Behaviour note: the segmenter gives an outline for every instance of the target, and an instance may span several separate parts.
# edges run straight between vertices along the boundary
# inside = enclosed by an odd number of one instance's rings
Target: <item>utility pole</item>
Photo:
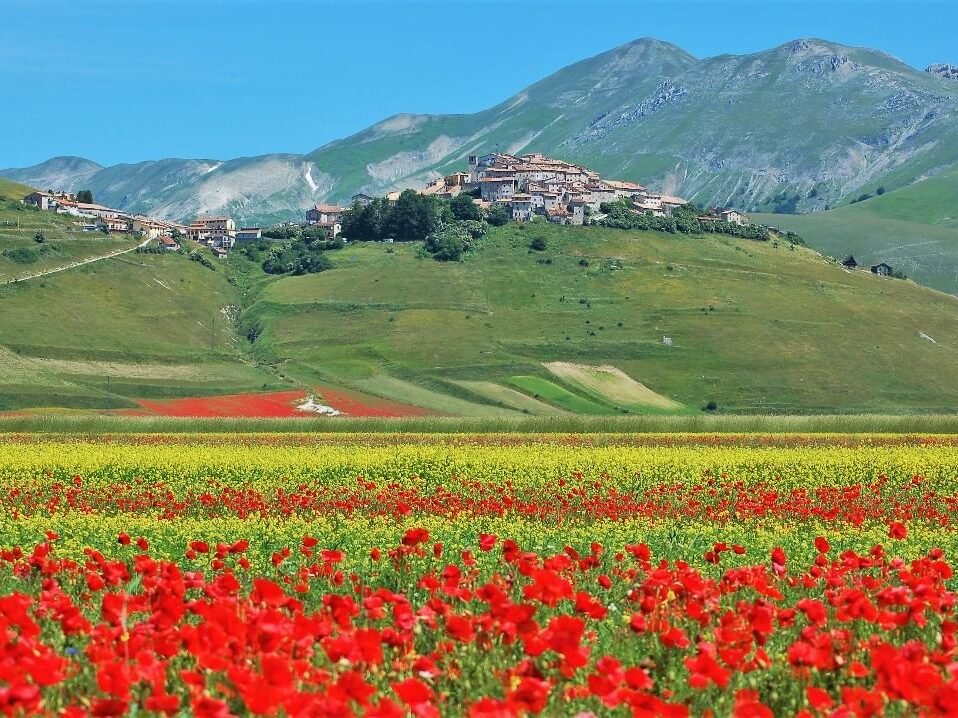
[[[215,333],[216,315],[215,310],[212,316],[211,327],[211,350],[215,350]]]

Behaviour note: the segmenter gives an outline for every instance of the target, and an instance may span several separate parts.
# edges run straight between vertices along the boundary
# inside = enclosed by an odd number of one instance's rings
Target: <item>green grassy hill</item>
[[[222,268],[212,271],[179,255],[157,255],[133,253],[0,288],[0,409],[48,406],[71,408],[111,408],[136,406],[134,398],[185,396],[269,388],[282,384],[273,375],[253,365],[246,355],[246,343],[237,339],[233,320],[241,291],[229,282]]]
[[[79,219],[49,211],[43,211],[21,204],[22,198],[33,191],[30,187],[0,178],[0,283],[23,276],[69,264],[75,261],[136,245],[135,239],[119,235],[106,235],[96,232],[83,232]],[[39,243],[35,239],[38,233],[42,233],[45,242]]]
[[[442,264],[418,257],[414,246],[372,244],[355,246],[334,254],[335,269],[316,275],[284,278],[267,286],[243,318],[261,331],[253,349],[262,360],[284,362],[284,370],[302,380],[335,383],[440,410],[463,412],[473,405],[497,403],[503,411],[517,408],[491,390],[498,386],[513,389],[555,409],[591,413],[666,410],[627,402],[631,392],[610,387],[600,392],[556,374],[544,364],[557,361],[586,366],[612,365],[654,392],[697,412],[708,400],[733,411],[788,411],[950,409],[958,408],[958,317],[956,299],[907,282],[845,271],[810,251],[781,243],[530,224],[492,230],[480,251],[461,264]],[[546,252],[531,252],[527,246],[536,235],[548,239]]]
[[[805,215],[754,215],[754,220],[798,232],[813,246],[831,256],[839,258],[852,253],[860,263],[869,264],[885,261],[917,281],[947,292],[958,294],[958,170],[952,170],[897,190],[876,195],[877,187],[869,187],[865,193],[874,195],[870,199],[820,213]]]
[[[911,283],[843,270],[814,252],[784,243],[556,226],[538,223],[491,229],[479,249],[461,263],[442,264],[420,255],[418,244],[356,244],[329,254],[335,268],[316,275],[270,277],[236,251],[213,271],[180,255],[131,254],[0,289],[0,407],[133,407],[133,399],[223,393],[271,388],[339,386],[449,414],[483,417],[564,414],[698,414],[708,401],[729,412],[789,412],[951,410],[958,408],[958,299]],[[546,238],[546,251],[528,249],[535,237]]]

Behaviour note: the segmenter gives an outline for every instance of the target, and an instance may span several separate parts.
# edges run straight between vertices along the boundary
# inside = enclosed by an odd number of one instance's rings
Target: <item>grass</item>
[[[657,394],[614,367],[577,365],[564,362],[546,363],[546,368],[555,375],[571,385],[580,389],[585,393],[596,396],[601,400],[622,407],[634,410],[677,410],[682,408],[681,404]]]
[[[883,280],[864,273],[849,274],[813,252],[784,243],[566,227],[534,223],[493,229],[464,263],[444,264],[418,257],[413,246],[358,243],[333,254],[334,269],[317,275],[284,278],[265,286],[243,318],[263,329],[253,348],[258,358],[279,364],[297,379],[351,387],[414,403],[410,384],[473,403],[505,404],[456,382],[483,382],[507,386],[515,375],[545,378],[543,362],[566,362],[589,366],[612,365],[655,393],[695,411],[714,400],[722,410],[743,413],[782,413],[951,411],[958,407],[958,326],[955,299],[906,282]],[[549,250],[533,253],[527,249],[534,236],[545,237]],[[552,383],[577,395],[576,387],[557,378]]]
[[[177,255],[129,255],[0,289],[0,358],[7,370],[0,379],[0,406],[129,407],[134,399],[324,386],[341,387],[428,409],[439,415],[465,415],[496,421],[569,411],[607,417],[626,412],[693,414],[712,400],[723,413],[781,414],[950,412],[958,408],[958,327],[954,298],[905,282],[846,272],[814,252],[783,243],[529,224],[492,229],[477,251],[461,263],[442,264],[419,256],[414,245],[355,244],[330,254],[335,268],[317,275],[271,278],[237,252],[212,271]],[[589,377],[606,365],[624,373],[589,382],[549,373],[545,366],[555,361],[578,367]],[[546,252],[529,252],[529,243],[539,235],[547,241]]]
[[[626,416],[575,416],[475,418],[451,417],[421,417],[396,419],[356,418],[232,419],[106,416],[83,413],[38,413],[0,417],[0,434],[56,434],[102,436],[110,434],[148,433],[156,434],[227,433],[341,433],[364,432],[415,434],[541,433],[546,434],[614,434],[657,433],[746,434],[846,434],[875,435],[884,434],[930,436],[958,433],[958,415],[814,415],[798,416],[693,414],[669,416],[630,415]]]
[[[385,375],[377,375],[370,378],[356,382],[360,388],[374,395],[385,396],[396,401],[421,407],[446,415],[461,415],[490,418],[514,415],[514,411],[504,408],[474,402],[424,387],[415,383]]]
[[[489,400],[534,416],[547,416],[565,413],[564,410],[533,398],[517,390],[493,382],[473,381],[463,381],[453,382],[472,392]]]
[[[212,394],[275,387],[288,388],[288,384],[254,365],[246,354],[246,342],[239,341],[226,309],[239,303],[238,291],[221,271],[211,271],[178,255],[131,254],[0,288],[0,301],[5,310],[0,318],[0,359],[5,369],[0,379],[0,409],[47,405],[112,408],[135,406],[135,398]]]
[[[512,384],[531,395],[536,399],[540,399],[564,410],[579,414],[604,415],[616,413],[614,409],[607,405],[598,403],[570,391],[546,379],[535,376],[515,376],[508,379]]]

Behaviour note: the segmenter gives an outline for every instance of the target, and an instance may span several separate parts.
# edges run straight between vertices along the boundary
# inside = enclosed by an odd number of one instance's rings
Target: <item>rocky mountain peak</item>
[[[928,73],[933,74],[947,79],[958,80],[958,65],[948,64],[933,64],[924,69]]]

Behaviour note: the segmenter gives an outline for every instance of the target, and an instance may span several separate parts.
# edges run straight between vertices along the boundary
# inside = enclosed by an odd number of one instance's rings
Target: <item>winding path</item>
[[[13,284],[45,276],[95,262],[112,258],[135,251],[148,245],[151,240],[148,238],[136,246],[102,255],[91,257],[62,266],[28,275],[21,276],[6,280],[0,281],[0,285]]]

